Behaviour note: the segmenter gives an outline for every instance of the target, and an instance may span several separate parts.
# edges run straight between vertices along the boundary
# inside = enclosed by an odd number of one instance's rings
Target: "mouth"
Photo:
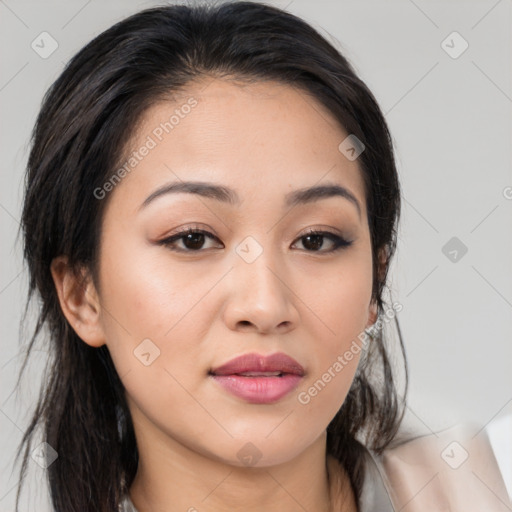
[[[305,374],[304,368],[295,360],[283,353],[278,353],[268,356],[251,353],[240,356],[214,369],[209,372],[210,377],[226,391],[249,403],[260,404],[275,403],[296,388]]]
[[[252,377],[261,376],[278,376],[284,374],[288,374],[304,376],[304,368],[294,359],[281,352],[266,356],[254,353],[250,353],[237,357],[218,367],[211,370],[210,374],[218,376],[233,375],[240,375]]]
[[[284,373],[279,371],[273,372],[264,372],[250,371],[246,371],[248,372],[237,373],[234,375],[238,375],[248,377],[263,377],[280,376],[284,375]]]

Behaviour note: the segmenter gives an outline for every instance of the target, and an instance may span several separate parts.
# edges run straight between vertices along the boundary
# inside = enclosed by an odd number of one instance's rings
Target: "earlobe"
[[[372,301],[370,305],[369,312],[368,320],[365,328],[369,328],[373,326],[377,320],[378,316],[377,306],[376,302]]]
[[[388,256],[387,249],[388,248],[384,247],[379,250],[378,255],[378,268],[377,270],[379,278],[379,282],[384,279],[385,273],[388,263]],[[378,309],[377,302],[373,297],[369,309],[369,315],[367,323],[365,328],[369,328],[377,322],[378,318]]]
[[[85,268],[79,271],[70,267],[66,256],[60,256],[53,260],[51,266],[51,272],[58,296],[61,309],[68,322],[80,338],[86,343],[94,347],[102,346],[106,342],[101,322],[101,307],[98,294],[89,273]]]

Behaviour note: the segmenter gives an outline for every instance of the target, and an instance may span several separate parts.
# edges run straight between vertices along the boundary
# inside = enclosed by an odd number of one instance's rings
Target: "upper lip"
[[[254,353],[250,353],[239,356],[216,368],[211,370],[211,374],[219,376],[237,374],[248,372],[278,372],[304,376],[304,369],[296,360],[281,352],[266,356]]]

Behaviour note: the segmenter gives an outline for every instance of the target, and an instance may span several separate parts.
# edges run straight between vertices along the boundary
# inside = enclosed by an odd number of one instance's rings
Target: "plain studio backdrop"
[[[511,433],[503,434],[512,412],[512,291],[511,54],[512,4],[511,0],[457,1],[398,0],[394,1],[288,0],[270,3],[305,18],[343,52],[378,99],[393,136],[403,193],[403,208],[397,253],[391,271],[391,297],[403,305],[399,318],[410,367],[408,421],[428,434],[465,421],[488,428],[510,487]],[[0,404],[0,512],[13,511],[17,473],[11,474],[14,454],[38,390],[42,367],[36,362],[30,368],[30,380],[18,398],[12,391],[21,362],[19,324],[25,301],[27,277],[22,261],[20,241],[16,239],[20,218],[24,169],[28,155],[29,137],[44,93],[60,73],[67,61],[87,42],[117,21],[141,9],[158,5],[150,1],[46,1],[0,0],[1,54],[0,103],[2,124],[0,190],[1,250],[0,299],[1,303]],[[27,510],[47,510],[42,504],[46,499],[42,484],[45,471],[31,464],[37,487],[31,491]]]

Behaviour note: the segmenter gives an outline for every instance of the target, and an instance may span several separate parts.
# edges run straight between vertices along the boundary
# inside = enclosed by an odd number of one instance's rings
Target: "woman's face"
[[[159,442],[160,446],[178,446],[233,465],[253,463],[264,466],[288,461],[318,440],[342,404],[351,385],[360,355],[358,335],[375,320],[371,300],[372,262],[363,183],[357,160],[347,158],[338,147],[348,136],[321,105],[303,92],[275,83],[238,84],[218,79],[192,84],[173,102],[161,102],[148,110],[126,155],[127,166],[103,188],[109,195],[102,227],[99,273],[100,320],[105,341],[125,388],[139,443]],[[284,353],[301,365],[303,372],[276,359],[276,367],[258,365],[258,357]],[[251,363],[212,375],[212,371],[245,353],[257,356]]]

